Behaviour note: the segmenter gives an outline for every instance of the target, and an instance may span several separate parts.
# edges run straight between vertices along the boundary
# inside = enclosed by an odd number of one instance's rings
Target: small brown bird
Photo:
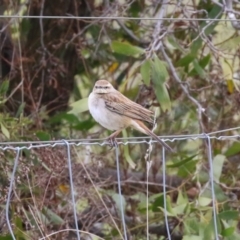
[[[147,128],[143,122],[148,122],[154,124],[153,118],[154,114],[153,112],[132,101],[123,95],[112,86],[108,81],[104,80],[98,80],[95,84],[94,88],[90,95],[89,94],[88,103],[89,110],[94,119],[101,125],[106,128],[110,130],[115,130],[115,132],[108,137],[112,144],[117,136],[124,128],[131,127],[145,134],[153,137],[157,141],[163,145],[168,151],[173,151],[171,147],[164,142],[155,134],[151,130]]]

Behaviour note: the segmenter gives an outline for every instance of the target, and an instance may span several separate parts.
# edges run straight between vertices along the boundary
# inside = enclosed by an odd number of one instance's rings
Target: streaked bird
[[[154,119],[153,121],[154,114],[153,112],[132,101],[126,97],[114,88],[108,81],[104,80],[98,80],[95,84],[93,90],[89,96],[88,100],[88,104],[89,110],[94,119],[101,125],[106,128],[115,132],[108,137],[111,143],[113,144],[117,135],[124,129],[128,127],[131,127],[145,134],[150,136],[164,146],[168,150],[173,152],[173,149],[164,142],[145,125],[144,122],[147,122],[154,125]]]

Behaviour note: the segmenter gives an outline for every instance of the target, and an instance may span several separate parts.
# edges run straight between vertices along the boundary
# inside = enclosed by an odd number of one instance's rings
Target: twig
[[[159,50],[161,44],[162,39],[167,33],[167,31],[163,32],[162,36],[161,34],[160,36],[162,24],[163,22],[163,18],[165,14],[167,7],[168,0],[163,0],[162,5],[159,10],[156,16],[156,20],[157,18],[158,20],[153,32],[153,40],[147,50],[146,49],[147,54],[147,58],[152,56],[152,53]]]
[[[201,130],[201,132],[204,132],[204,128],[205,130],[202,120],[202,114],[205,110],[197,100],[191,96],[188,90],[182,83],[182,82],[177,73],[174,66],[173,65],[171,60],[165,51],[163,44],[160,49],[163,55],[168,64],[176,82],[179,83],[179,84],[186,95],[197,107],[198,109],[198,119]]]
[[[131,38],[139,43],[144,44],[148,43],[147,42],[140,39],[128,28],[126,27],[124,23],[120,20],[119,19],[115,21],[117,21],[117,22],[123,29]]]
[[[43,52],[43,53],[42,57],[41,62],[44,66],[41,73],[41,82],[42,88],[41,86],[41,91],[38,102],[36,108],[37,106],[36,112],[38,112],[39,107],[40,107],[43,95],[44,89],[45,70],[46,60],[46,55],[47,49],[44,42],[44,36],[43,21],[43,17],[42,19],[43,13],[45,2],[45,0],[42,0],[41,8],[40,12],[40,16],[42,16],[39,18],[40,30],[40,39],[41,45]]]

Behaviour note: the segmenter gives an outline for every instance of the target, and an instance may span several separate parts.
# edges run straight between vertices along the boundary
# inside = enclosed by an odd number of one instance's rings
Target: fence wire
[[[21,150],[26,149],[30,150],[31,149],[62,146],[66,146],[67,156],[67,162],[69,171],[72,201],[72,207],[78,240],[81,240],[80,231],[78,227],[78,223],[75,198],[74,193],[73,173],[71,163],[71,152],[70,150],[71,146],[85,146],[98,145],[103,146],[109,144],[102,139],[79,139],[77,140],[73,139],[67,140],[48,141],[17,142],[4,142],[0,143],[0,150],[4,151],[9,150],[14,150],[16,154],[10,180],[10,185],[7,197],[6,208],[6,220],[9,231],[13,239],[15,239],[11,221],[9,217],[10,213],[11,195],[14,188],[15,176],[19,161]],[[232,139],[238,140],[240,136],[239,134],[218,136],[218,134],[240,129],[240,127],[229,129],[216,132],[190,135],[178,135],[161,137],[163,141],[177,142],[183,140],[195,140],[200,139],[206,142],[207,155],[210,168],[209,175],[211,191],[213,214],[213,218],[215,234],[215,239],[219,239],[218,235],[219,235],[217,223],[217,216],[216,209],[213,172],[214,172],[211,140],[216,139],[222,141]],[[150,144],[155,141],[146,137],[140,137],[136,138],[118,138],[115,147],[115,152],[118,186],[118,193],[120,197],[121,213],[121,218],[123,229],[122,239],[128,239],[124,210],[124,205],[122,200],[121,185],[121,179],[119,161],[119,145],[138,144],[142,144],[146,143]],[[166,174],[166,156],[165,149],[162,147],[163,179],[164,210],[165,223],[168,239],[171,240],[171,235],[167,212],[167,205]],[[41,238],[42,239],[46,239],[49,237]]]
[[[132,17],[112,16],[88,16],[90,17],[84,16],[41,16],[41,17],[33,15],[21,15],[23,16],[17,15],[0,15],[0,19],[66,19],[73,20],[71,19],[78,20],[130,20],[134,21],[145,20],[151,20],[155,21],[160,20],[167,21],[171,21],[171,22],[183,20],[188,21],[209,21],[213,22],[222,21],[220,22],[232,21],[232,19],[228,18],[197,18],[179,17],[175,18],[161,17],[163,18],[155,17]],[[240,18],[233,21],[240,22]]]

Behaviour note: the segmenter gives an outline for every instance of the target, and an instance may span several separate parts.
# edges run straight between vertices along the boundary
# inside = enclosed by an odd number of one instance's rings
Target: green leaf
[[[0,86],[0,95],[4,94],[8,91],[9,87],[9,82],[10,81],[6,80],[2,82]]]
[[[116,205],[116,207],[120,215],[121,209],[121,208],[125,209],[126,207],[126,201],[124,196],[123,195],[119,195],[119,194],[114,193],[112,194],[111,195],[111,196]]]
[[[225,211],[218,214],[218,217],[223,220],[238,220],[239,212],[237,211],[231,210],[227,210],[229,211]]]
[[[164,207],[159,207],[159,208],[163,213],[169,215],[167,216],[177,217],[177,216],[173,211],[173,209],[171,205],[171,200],[169,195],[167,195],[166,198],[166,209],[165,211]]]
[[[10,139],[10,134],[8,130],[4,125],[5,124],[1,123],[1,130],[2,132],[5,136],[6,137],[9,139]]]
[[[43,210],[43,212],[53,224],[60,225],[64,223],[64,220],[58,215],[48,208],[44,207]]]
[[[155,212],[164,211],[164,198],[163,194],[161,195],[155,199],[155,200],[152,205],[152,211]],[[166,197],[166,203],[167,213],[170,217],[170,215],[173,216],[172,214],[172,210],[173,210],[171,205],[171,201],[169,196]]]
[[[24,108],[26,104],[25,103],[21,103],[17,111],[16,115],[17,119],[23,112]]]
[[[185,67],[189,65],[189,64],[193,62],[193,61],[196,57],[197,56],[191,53],[189,54],[188,54],[184,57],[179,60],[176,64],[176,66],[180,66]]]
[[[198,201],[199,205],[199,206],[204,207],[209,205],[212,201],[212,199],[211,198],[203,197],[199,197]]]
[[[36,131],[36,136],[38,137],[40,141],[47,141],[51,139],[50,134],[47,133],[42,131],[38,131],[37,133]]]
[[[238,142],[234,142],[230,148],[228,148],[228,150],[224,153],[226,157],[228,157],[238,154],[240,151],[240,143]]]
[[[196,164],[199,162],[197,161],[186,161],[186,163],[180,166],[178,170],[178,176],[183,177],[183,178],[187,177],[193,173],[196,169]]]
[[[135,1],[131,3],[129,10],[131,12],[131,16],[134,17],[139,17],[142,9],[141,2]],[[134,24],[134,23],[139,26],[137,22],[138,21],[133,21],[130,23]]]
[[[12,240],[13,239],[11,235],[6,235],[4,236],[0,236],[0,240]]]
[[[204,78],[206,74],[205,73],[204,69],[208,64],[210,60],[211,56],[209,53],[208,55],[204,57],[200,60],[199,61],[195,60],[193,61],[194,65],[194,67],[188,75],[190,76],[194,76],[198,74],[199,75],[203,78]]]
[[[177,168],[183,165],[184,165],[190,161],[192,161],[193,160],[196,155],[197,157],[197,154],[196,154],[192,156],[191,156],[176,163],[171,164],[167,165],[167,168]]]
[[[176,206],[172,208],[172,213],[176,216],[185,214],[188,208],[189,208],[189,204],[185,203],[187,204],[181,204]]]
[[[77,124],[72,126],[73,129],[82,131],[86,131],[92,128],[96,123],[95,121],[92,121],[92,117],[91,119],[84,121],[82,121]]]
[[[179,51],[184,52],[184,48],[180,45],[178,40],[174,37],[171,35],[168,37],[168,41],[170,45],[171,44],[175,49],[181,50]]]
[[[219,182],[222,171],[223,164],[226,158],[224,155],[219,154],[215,156],[213,160],[213,169],[214,181]]]
[[[215,28],[219,21],[213,21],[212,25],[211,23],[210,25],[208,19],[212,19],[217,17],[217,19],[221,19],[222,12],[221,14],[219,14],[222,10],[220,6],[214,5],[216,6],[211,7],[210,11],[209,11],[207,19],[201,23],[200,28],[201,26],[201,30],[204,30],[204,34],[207,36],[213,32]],[[190,48],[191,52],[191,54],[197,55],[198,51],[202,46],[202,37],[199,35],[197,39],[196,38],[197,36],[195,35],[199,33],[197,33],[192,35],[192,39],[195,39],[193,43]]]
[[[136,165],[132,159],[130,154],[129,151],[129,145],[124,145],[124,158],[128,163],[132,169],[135,169],[136,167]],[[127,137],[127,132],[125,128],[122,132],[123,138],[127,138],[128,136]]]
[[[235,227],[229,227],[225,229],[221,232],[221,235],[224,237],[228,237],[232,235],[233,235],[234,231],[235,231]]]
[[[147,59],[148,60],[145,60],[143,64],[141,66],[140,70],[144,83],[148,86],[149,86],[151,77],[151,60]]]
[[[186,234],[186,235],[192,233],[198,233],[199,231],[200,226],[199,221],[199,219],[194,216],[190,217],[190,216],[188,216],[183,223]]]
[[[207,222],[203,223],[200,229],[200,233],[202,237],[202,239],[210,239],[208,240],[212,239],[216,239],[214,237],[214,227],[215,229],[213,222],[213,217],[209,222],[205,221]],[[203,216],[207,219],[209,219],[209,218],[212,214],[212,210],[210,210]],[[220,232],[220,228],[218,227],[218,231]],[[218,226],[219,226],[220,225],[216,225]]]
[[[197,40],[194,41],[190,48],[191,54],[194,54],[192,55],[197,56],[199,50],[202,46],[202,38],[199,36]],[[196,34],[194,34],[193,36],[194,40],[196,38]]]
[[[211,55],[209,54],[207,55],[201,59],[199,61],[199,65],[203,68],[204,68],[209,64],[211,57]]]
[[[193,68],[194,71],[191,71],[189,74],[189,76],[199,75],[201,78],[205,78],[205,73],[204,69],[200,66],[199,62],[195,59],[193,61],[194,70]]]
[[[177,203],[177,205],[185,204],[189,202],[187,197],[183,195],[183,193],[180,189],[178,192]]]
[[[79,120],[77,116],[73,114],[63,112],[58,114],[57,114],[50,118],[49,121],[51,123],[59,123],[64,120],[71,124],[78,124],[79,122]]]
[[[171,110],[171,103],[167,88],[166,87],[165,83],[168,77],[169,77],[165,64],[161,61],[159,59],[156,55],[151,63],[152,67],[152,79],[154,87],[154,90],[159,103],[160,103],[161,107],[163,111],[170,110]]]
[[[73,114],[76,114],[84,112],[88,110],[88,98],[84,98],[82,99],[77,101],[69,105],[73,108],[67,113]]]
[[[214,184],[214,188],[216,200],[219,202],[223,202],[229,200],[228,196],[226,196],[226,193],[223,189],[219,184]],[[211,194],[212,196],[212,193]]]
[[[159,207],[162,207],[163,209],[164,205],[164,197],[162,193],[161,196],[157,197],[154,201],[152,205],[152,211],[155,212],[159,212]]]
[[[155,93],[159,103],[160,103],[161,107],[164,112],[166,111],[170,111],[171,109],[171,103],[167,88],[166,87],[165,85],[161,85],[163,86],[159,86],[155,89]]]
[[[21,218],[17,216],[16,217],[14,220],[15,220],[16,229],[15,236],[17,236],[17,239],[23,239],[22,237],[24,236],[23,231],[23,223]],[[1,240],[1,236],[0,238]]]
[[[219,185],[214,183],[214,189],[216,200],[219,202],[223,202],[228,200],[228,198],[223,190]],[[203,192],[201,196],[204,197],[208,198],[212,198],[212,193],[210,188],[206,188]]]
[[[141,54],[144,54],[145,52],[145,50],[141,48],[134,46],[126,42],[123,42],[113,41],[111,47],[114,52],[124,55],[128,56],[137,57]]]
[[[214,5],[211,9],[211,11],[209,13],[207,18],[205,22],[202,22],[201,26],[202,30],[204,27],[204,32],[206,36],[207,36],[213,32],[214,28],[218,25],[219,21],[213,21],[213,23],[209,25],[209,20],[207,19],[212,19],[214,18],[221,19],[221,17],[223,13],[222,8],[220,6],[216,5]]]
[[[151,63],[152,67],[152,71],[153,77],[152,75],[155,84],[162,85],[162,83],[166,82],[169,77],[169,76],[165,63],[158,58],[159,57],[155,55],[152,62]]]

